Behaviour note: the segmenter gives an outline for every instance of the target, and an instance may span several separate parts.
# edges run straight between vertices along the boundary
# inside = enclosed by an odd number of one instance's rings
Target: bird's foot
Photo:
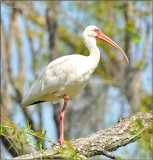
[[[64,139],[59,139],[54,143],[60,143],[60,145],[63,145],[64,143]],[[74,139],[70,139],[72,140],[66,141],[66,143],[70,143],[70,142],[74,141]]]
[[[60,143],[60,145],[63,145],[64,143],[64,139],[60,139],[62,138],[58,139],[55,143]]]
[[[66,100],[71,100],[71,98],[65,94],[63,94],[62,97]]]

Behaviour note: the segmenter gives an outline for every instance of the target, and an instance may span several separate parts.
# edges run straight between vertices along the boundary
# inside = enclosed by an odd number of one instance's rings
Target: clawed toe
[[[54,143],[60,143],[60,145],[63,145],[64,143],[64,139],[59,139]]]

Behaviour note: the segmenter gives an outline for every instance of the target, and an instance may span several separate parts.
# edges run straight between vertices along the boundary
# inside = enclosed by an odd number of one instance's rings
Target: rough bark
[[[107,155],[108,157],[115,158],[115,156],[110,156],[112,155],[108,153],[115,150],[116,150],[120,147],[124,146],[135,141],[139,138],[142,137],[142,133],[143,133],[150,127],[153,120],[153,115],[151,112],[147,112],[141,113],[143,112],[139,112],[126,118],[120,118],[118,123],[116,124],[111,128],[103,130],[100,131],[90,135],[76,139],[70,142],[74,149],[77,149],[77,154],[82,155],[84,158],[90,155],[90,157],[98,155]],[[26,159],[41,158],[45,155],[54,158],[68,158],[69,153],[67,150],[61,154],[60,151],[60,147],[57,145],[53,145],[52,147],[45,149],[47,150],[42,150],[37,152],[14,158],[17,159]]]

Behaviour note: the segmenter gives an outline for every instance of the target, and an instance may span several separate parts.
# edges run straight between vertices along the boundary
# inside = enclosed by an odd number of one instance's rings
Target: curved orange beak
[[[98,39],[102,40],[110,44],[116,48],[122,53],[128,64],[129,64],[129,61],[124,51],[112,40],[101,32],[99,32],[95,38]]]

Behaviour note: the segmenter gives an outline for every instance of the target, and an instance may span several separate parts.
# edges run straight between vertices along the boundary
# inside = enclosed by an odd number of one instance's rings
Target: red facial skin
[[[94,38],[102,40],[110,44],[116,48],[122,53],[128,64],[129,64],[129,61],[126,55],[122,49],[112,40],[104,34],[102,33],[100,29],[96,28],[97,29],[92,30],[97,33],[97,36]]]

